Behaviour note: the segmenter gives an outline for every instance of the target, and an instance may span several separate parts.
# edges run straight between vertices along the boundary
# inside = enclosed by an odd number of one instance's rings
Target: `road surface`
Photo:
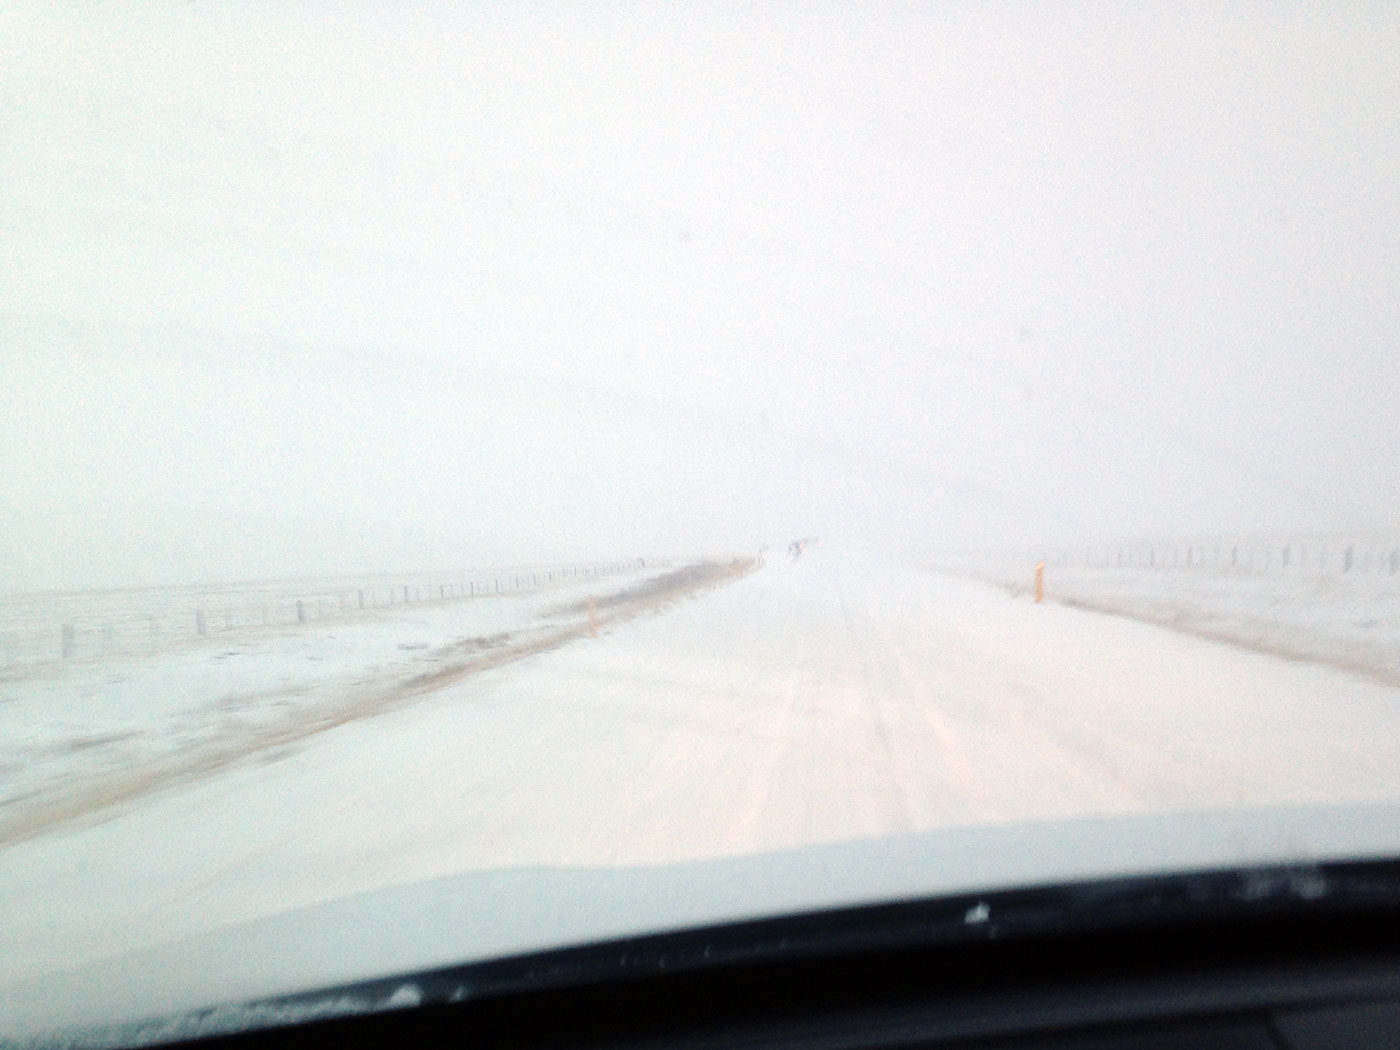
[[[1400,801],[1400,691],[1332,668],[1247,652],[1143,624],[1013,597],[991,588],[819,547],[666,608],[435,690],[414,704],[333,728],[0,850],[0,982],[355,893],[436,876],[521,865],[621,866],[718,857],[949,827],[1282,803]]]

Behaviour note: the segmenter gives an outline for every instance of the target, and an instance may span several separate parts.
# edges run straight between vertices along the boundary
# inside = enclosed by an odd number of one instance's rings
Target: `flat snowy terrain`
[[[344,721],[22,836],[0,847],[0,967],[0,984],[341,897],[425,879],[532,865],[608,868],[698,860],[975,825],[1292,804],[1400,802],[1400,689],[1338,668],[1259,654],[1155,626],[1008,594],[1002,589],[817,547],[795,562],[773,554],[763,566],[602,628],[425,690],[376,714]],[[340,670],[398,659],[399,645],[448,637],[427,621],[386,618],[336,642]]]
[[[329,616],[297,624],[294,603],[290,623],[215,629],[207,636],[163,634],[155,647],[113,644],[111,653],[11,667],[0,679],[0,843],[28,834],[62,814],[80,811],[190,769],[294,739],[381,703],[427,676],[440,675],[467,660],[551,635],[567,617],[558,610],[591,594],[624,589],[666,571],[633,566],[580,580],[570,577],[532,589],[514,590],[521,573],[506,576],[507,592],[487,595],[356,610],[343,604]],[[102,597],[132,620],[146,616],[129,608],[160,607],[161,602],[247,603],[246,593],[233,589],[194,596],[174,592],[132,592],[66,597],[62,614],[79,622],[118,618],[99,604]]]
[[[1248,545],[1197,544],[1155,550],[1156,564],[1148,564],[1145,548],[1089,551],[1090,557],[1073,556],[1065,563],[1048,554],[1044,582],[1048,601],[1124,616],[1290,658],[1326,663],[1400,686],[1400,538],[1353,543],[1315,538]],[[1035,556],[971,558],[956,566],[960,573],[1004,586],[1011,594],[1028,595],[1033,587]],[[1126,554],[1126,564],[1113,564]]]

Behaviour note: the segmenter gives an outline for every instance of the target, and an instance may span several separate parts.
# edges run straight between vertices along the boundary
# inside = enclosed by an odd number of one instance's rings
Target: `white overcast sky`
[[[40,588],[418,568],[629,553],[743,550],[805,534],[836,535],[910,557],[954,545],[1254,529],[1377,529],[1397,526],[1400,490],[1400,6],[1378,5],[895,4],[17,5],[0,14],[0,588]]]

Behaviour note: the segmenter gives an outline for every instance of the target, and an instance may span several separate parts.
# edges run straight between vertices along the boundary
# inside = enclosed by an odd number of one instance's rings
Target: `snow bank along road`
[[[240,639],[137,656],[45,668],[0,683],[0,845],[42,833],[63,821],[87,815],[354,720],[379,714],[467,676],[565,643],[753,570],[756,558],[727,562],[699,562],[664,571],[656,569],[540,591],[469,600],[452,600],[387,615],[373,611],[339,624],[264,629]],[[591,592],[612,586],[600,599]]]
[[[1182,563],[1178,549],[1174,561],[1153,566],[1097,564],[1047,564],[1045,583],[1047,600],[1099,612],[1120,615],[1283,657],[1327,664],[1400,687],[1400,578],[1389,571],[1400,562],[1400,537],[1389,542],[1364,548],[1351,563],[1352,545],[1332,545],[1329,565],[1327,544],[1319,540],[1280,543],[1268,551],[1246,551],[1250,562],[1232,568],[1230,548],[1201,546],[1196,563]],[[1004,586],[1014,595],[1031,591],[1036,558],[991,555],[950,560],[948,572]],[[1280,556],[1291,550],[1292,560]]]
[[[1255,654],[1155,627],[1062,606],[1038,606],[984,585],[901,569],[822,547],[794,562],[780,558],[648,614],[617,620],[464,676],[448,676],[372,716],[317,726],[315,731],[0,847],[0,983],[356,892],[453,873],[522,865],[630,865],[722,856],[961,825],[1288,803],[1400,800],[1400,690],[1332,668]]]

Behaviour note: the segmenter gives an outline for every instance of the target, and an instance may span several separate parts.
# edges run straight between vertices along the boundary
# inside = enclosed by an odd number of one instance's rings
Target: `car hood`
[[[1264,808],[958,828],[670,865],[615,868],[526,867],[469,872],[383,888],[284,912],[78,967],[0,985],[0,1038],[43,1039],[62,1033],[66,1042],[84,1045],[164,1040],[364,1009],[342,989],[360,982],[538,951],[646,934],[876,903],[957,896],[1122,877],[1400,857],[1400,806],[1379,804]],[[407,977],[399,994],[378,1005],[414,1005],[419,997]],[[333,990],[277,1006],[269,1001],[316,989]]]

